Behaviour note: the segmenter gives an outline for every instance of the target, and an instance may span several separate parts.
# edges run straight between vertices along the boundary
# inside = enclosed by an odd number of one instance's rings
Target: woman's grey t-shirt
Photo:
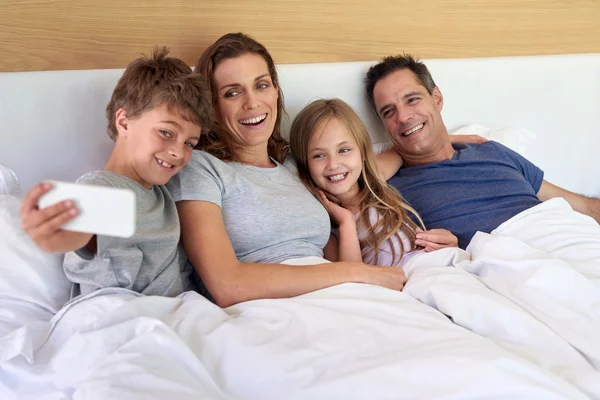
[[[236,162],[224,162],[203,151],[194,151],[188,165],[177,175],[171,179],[167,186],[175,201],[190,200],[208,201],[217,205],[221,208],[226,229],[236,255],[241,262],[270,263],[278,263],[288,259],[312,256],[322,257],[330,232],[330,219],[325,209],[315,197],[307,190],[298,177],[296,167],[292,159],[288,158],[283,165],[275,161],[276,168],[262,168],[246,165]]]

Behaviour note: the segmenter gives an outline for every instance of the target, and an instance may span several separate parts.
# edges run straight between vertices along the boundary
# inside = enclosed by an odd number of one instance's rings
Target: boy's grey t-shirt
[[[312,256],[322,257],[324,247],[329,239],[330,229],[330,220],[327,212],[321,204],[305,187],[299,179],[293,160],[289,157],[283,165],[273,160],[277,166],[273,168],[262,168],[246,165],[236,162],[224,162],[203,151],[194,151],[188,165],[177,175],[171,179],[167,186],[175,201],[196,200],[211,202],[219,206],[222,210],[225,227],[238,260],[249,263],[278,263],[288,259]]]
[[[63,266],[67,277],[73,284],[72,297],[108,287],[117,287],[129,289],[147,295],[176,296],[182,293],[181,264],[186,259],[180,259],[180,252],[178,248],[180,235],[180,226],[175,203],[165,186],[155,186],[148,190],[138,183],[124,176],[108,171],[100,170],[83,175],[76,183],[131,189],[136,194],[136,232],[131,238],[121,238],[97,235],[97,252],[94,256],[84,249],[66,254]]]

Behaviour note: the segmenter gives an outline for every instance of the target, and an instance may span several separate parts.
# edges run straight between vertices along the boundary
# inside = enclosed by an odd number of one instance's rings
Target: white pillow
[[[12,170],[0,164],[0,195],[8,194],[9,195],[18,196],[20,191],[20,186],[18,178]]]
[[[517,152],[522,155],[525,155],[527,149],[536,138],[535,134],[525,129],[520,128],[500,127],[491,127],[475,124],[471,124],[456,130],[450,133],[451,135],[474,134],[484,137],[488,140],[492,140],[501,144]]]
[[[21,228],[21,220],[19,214],[20,200],[13,196],[5,195],[0,195],[0,298],[20,300],[36,304],[50,311],[55,313],[69,300],[71,284],[65,276],[62,265],[64,256],[60,254],[49,254],[40,250]]]
[[[375,154],[378,154],[392,148],[393,146],[394,145],[390,142],[383,142],[379,143],[374,143],[373,146],[373,150]]]
[[[520,128],[498,127],[491,127],[475,124],[471,124],[449,133],[452,135],[459,135],[474,134],[482,136],[488,140],[492,140],[502,144],[524,156],[525,156],[527,149],[536,138],[535,134],[527,130]],[[373,146],[375,154],[385,151],[394,146],[391,142],[374,143]]]

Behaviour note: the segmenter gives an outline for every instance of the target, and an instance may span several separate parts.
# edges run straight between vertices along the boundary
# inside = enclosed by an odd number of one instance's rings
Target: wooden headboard
[[[121,68],[141,53],[148,54],[155,45],[168,45],[174,55],[193,65],[204,48],[224,33],[242,31],[253,36],[267,46],[277,63],[293,63],[374,60],[389,54],[409,51],[423,58],[473,57],[600,52],[600,0],[450,0],[411,1],[403,0],[265,0],[261,1],[239,0],[0,0],[0,72],[46,70]]]

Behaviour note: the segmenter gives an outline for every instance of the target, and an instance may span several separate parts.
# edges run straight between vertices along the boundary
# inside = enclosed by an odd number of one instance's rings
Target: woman
[[[323,257],[323,250],[330,236],[330,220],[326,211],[299,180],[295,166],[288,154],[287,142],[281,137],[280,122],[284,112],[283,99],[274,62],[265,47],[248,36],[238,33],[224,35],[204,52],[195,69],[205,75],[212,92],[216,118],[213,130],[203,137],[198,147],[204,151],[195,151],[187,167],[171,181],[169,188],[177,204],[182,232],[182,241],[191,263],[217,304],[222,307],[253,299],[289,297],[347,282],[369,283],[401,291],[406,279],[401,268],[369,266],[361,262],[344,262],[328,263]]]

